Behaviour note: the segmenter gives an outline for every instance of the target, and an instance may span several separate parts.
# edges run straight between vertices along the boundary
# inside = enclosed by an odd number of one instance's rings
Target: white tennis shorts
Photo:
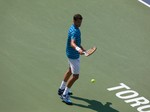
[[[80,72],[80,58],[76,59],[69,59],[68,57],[69,68],[70,66],[72,74],[79,74]]]

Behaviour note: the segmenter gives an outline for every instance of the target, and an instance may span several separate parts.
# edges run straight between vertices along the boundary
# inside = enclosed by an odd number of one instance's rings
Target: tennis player
[[[68,58],[69,66],[69,67],[64,76],[64,77],[63,81],[62,81],[58,91],[58,95],[60,95],[62,100],[67,104],[71,105],[72,103],[70,99],[70,94],[73,94],[70,91],[70,89],[74,83],[79,77],[80,69],[80,55],[82,55],[85,50],[81,45],[81,33],[79,27],[81,26],[82,20],[83,19],[81,15],[79,14],[75,14],[73,17],[73,23],[69,29],[68,34],[67,42],[66,47],[66,54]]]

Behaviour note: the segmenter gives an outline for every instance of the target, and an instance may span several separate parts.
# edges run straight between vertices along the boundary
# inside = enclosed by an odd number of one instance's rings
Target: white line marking
[[[149,7],[150,7],[150,5],[147,3],[141,0],[137,0],[140,2]]]

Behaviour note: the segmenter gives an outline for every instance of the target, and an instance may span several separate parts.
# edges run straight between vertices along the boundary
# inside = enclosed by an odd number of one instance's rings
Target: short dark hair
[[[82,14],[76,14],[73,16],[73,20],[75,20],[75,21],[79,19],[82,20],[84,18],[80,15]]]

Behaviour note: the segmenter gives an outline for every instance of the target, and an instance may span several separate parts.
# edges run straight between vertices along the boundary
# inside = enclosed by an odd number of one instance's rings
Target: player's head
[[[83,17],[79,14],[75,14],[73,17],[73,20],[74,24],[76,27],[80,27],[82,22]]]

